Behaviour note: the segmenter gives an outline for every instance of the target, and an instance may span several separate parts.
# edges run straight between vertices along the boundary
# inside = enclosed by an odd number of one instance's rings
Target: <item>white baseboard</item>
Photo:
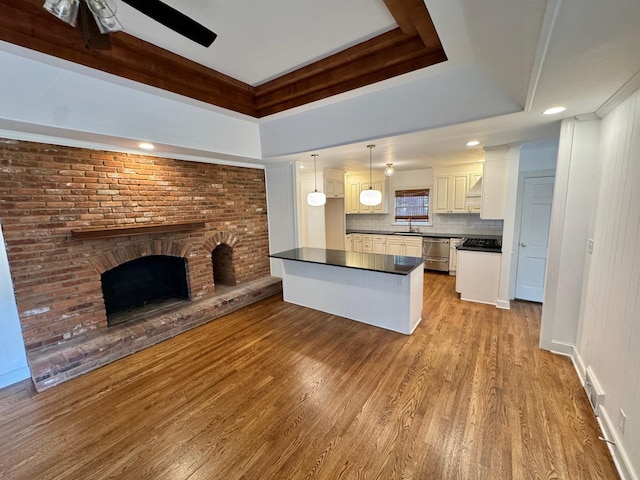
[[[596,418],[605,439],[608,440],[607,445],[621,480],[640,480],[640,478],[633,468],[623,443],[617,433],[607,411],[604,403],[599,406],[599,414]],[[582,384],[584,385],[586,371],[587,367],[576,348],[572,346],[572,354],[567,354],[572,360],[573,364]]]
[[[496,307],[500,309],[505,309],[509,310],[510,308],[510,301],[508,300],[500,300],[500,298],[497,302]]]
[[[575,352],[575,345],[570,343],[563,342],[552,340],[549,350],[554,353],[569,356],[573,359]]]
[[[633,468],[623,443],[616,430],[613,426],[613,424],[604,404],[600,408],[600,415],[596,417],[603,433],[603,437],[608,440],[607,445],[616,467],[620,476],[621,480],[640,480],[640,478]]]

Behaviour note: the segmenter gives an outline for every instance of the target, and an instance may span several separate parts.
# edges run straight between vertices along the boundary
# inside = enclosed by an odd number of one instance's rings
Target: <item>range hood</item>
[[[476,182],[465,196],[465,206],[477,206],[477,207],[481,206],[482,196],[482,177],[480,177],[477,182]]]

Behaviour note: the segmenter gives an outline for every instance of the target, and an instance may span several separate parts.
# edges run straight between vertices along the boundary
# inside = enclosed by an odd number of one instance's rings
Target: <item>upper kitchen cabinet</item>
[[[432,212],[442,214],[477,213],[479,210],[475,207],[467,207],[465,200],[465,196],[469,190],[482,175],[482,164],[478,163],[473,164],[455,165],[450,166],[434,167],[434,190],[431,202]]]
[[[327,198],[345,198],[345,187],[344,172],[336,170],[325,169],[323,170],[324,184],[324,192]]]
[[[370,188],[370,184],[369,175],[350,175],[347,177],[346,200],[346,214],[384,214],[388,213],[387,193],[386,194],[387,186],[386,178],[384,175],[374,174],[371,180],[373,189],[381,191],[382,195],[382,199],[381,203],[375,206],[366,206],[361,204],[359,200],[360,192]]]
[[[486,154],[483,171],[482,186],[482,197],[480,215],[481,219],[504,219],[505,215],[505,211],[509,168],[509,148],[504,147],[493,149],[487,149]]]

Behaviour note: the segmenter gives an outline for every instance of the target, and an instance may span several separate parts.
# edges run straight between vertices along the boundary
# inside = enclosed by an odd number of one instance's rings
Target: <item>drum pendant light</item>
[[[370,151],[369,158],[370,156],[370,176],[369,189],[361,191],[359,199],[360,199],[360,203],[366,206],[375,206],[380,204],[382,200],[382,193],[379,191],[372,188],[372,149],[376,146],[372,144],[367,146]]]
[[[308,205],[313,206],[321,206],[325,205],[326,201],[326,194],[317,191],[317,176],[316,161],[318,154],[313,154],[311,155],[314,159],[314,191],[307,195],[307,201]]]

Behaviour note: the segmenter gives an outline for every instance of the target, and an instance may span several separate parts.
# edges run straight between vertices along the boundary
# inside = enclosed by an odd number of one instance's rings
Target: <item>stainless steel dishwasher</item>
[[[450,242],[449,238],[437,238],[423,237],[423,249],[424,269],[429,270],[444,271],[448,272],[449,268],[449,246]]]

